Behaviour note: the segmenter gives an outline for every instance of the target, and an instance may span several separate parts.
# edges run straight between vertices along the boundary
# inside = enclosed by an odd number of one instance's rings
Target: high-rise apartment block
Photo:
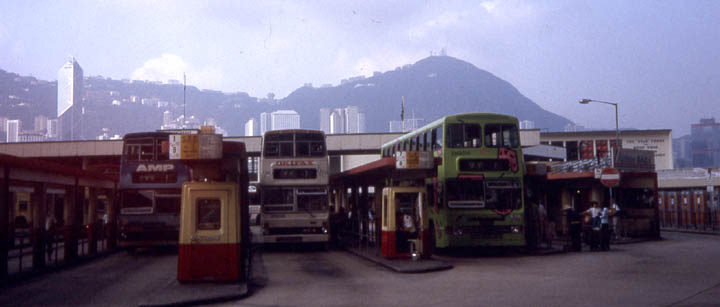
[[[701,119],[699,123],[691,125],[691,147],[692,163],[693,167],[716,167],[720,166],[720,123],[716,122],[714,118],[709,118],[705,119]]]
[[[330,114],[331,112],[329,108],[321,108],[320,111],[320,130],[324,132],[325,134],[329,134],[330,132]]]
[[[83,121],[84,107],[82,102],[84,89],[83,84],[83,70],[74,58],[72,58],[60,68],[58,75],[57,116],[59,120],[58,124],[59,136],[59,140],[83,140]]]
[[[320,109],[320,129],[326,133],[336,134],[355,133],[364,133],[366,129],[365,118],[365,114],[361,112],[359,106],[348,106],[345,108],[336,108],[332,110],[326,108]]]
[[[269,122],[268,117],[268,113],[264,112],[263,111],[260,115],[260,135],[263,136],[264,136],[265,132],[269,130],[268,124]]]
[[[279,110],[271,113],[271,130],[292,129],[300,129],[300,115],[296,111],[292,110]]]
[[[341,108],[336,108],[330,115],[330,121],[329,119],[330,127],[330,134],[345,134],[345,110]]]
[[[19,120],[7,120],[5,129],[7,133],[7,135],[6,139],[7,143],[13,143],[18,142],[21,140],[19,138],[21,126],[21,121]]]
[[[256,120],[255,118],[251,118],[245,123],[244,127],[245,133],[244,135],[247,136],[255,136],[255,132]]]

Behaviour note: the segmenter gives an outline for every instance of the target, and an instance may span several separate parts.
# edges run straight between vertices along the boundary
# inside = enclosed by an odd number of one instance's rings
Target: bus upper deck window
[[[300,142],[296,143],[296,156],[299,157],[305,157],[310,156],[310,144],[307,142]]]
[[[293,155],[293,143],[288,142],[286,143],[280,143],[280,151],[279,155],[285,157],[292,157]]]
[[[325,150],[324,146],[322,142],[314,142],[312,143],[311,144],[311,154],[314,155],[323,155],[325,151]]]
[[[499,147],[501,146],[500,141],[501,141],[500,137],[501,129],[500,125],[486,125],[485,128],[484,140],[485,146],[490,147]]]
[[[442,149],[443,145],[443,127],[441,126],[437,128],[437,149]]]
[[[502,128],[503,142],[503,146],[508,147],[515,148],[519,146],[519,140],[517,127],[514,125],[503,125]]]
[[[140,146],[140,160],[144,161],[148,161],[153,160],[154,156],[154,149],[152,144],[145,144]]]
[[[278,156],[279,154],[279,144],[274,142],[266,142],[265,145],[265,150],[264,152],[265,156]]]

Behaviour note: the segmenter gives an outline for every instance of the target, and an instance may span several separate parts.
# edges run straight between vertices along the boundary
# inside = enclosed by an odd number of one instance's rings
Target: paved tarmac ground
[[[720,306],[720,236],[663,233],[665,240],[615,246],[608,252],[585,252],[537,256],[525,256],[517,254],[487,255],[476,253],[451,253],[438,257],[455,265],[452,270],[420,274],[401,274],[392,272],[343,251],[326,252],[309,250],[299,252],[279,249],[263,251],[259,261],[261,268],[254,277],[260,281],[251,297],[225,305],[250,306],[714,306]]]
[[[615,246],[608,252],[589,252],[531,256],[516,254],[491,255],[458,253],[441,254],[440,259],[453,263],[454,269],[420,274],[404,274],[396,273],[342,250],[325,251],[319,248],[283,247],[277,248],[261,247],[255,255],[250,296],[223,304],[237,306],[617,306],[720,306],[720,236],[674,233],[662,233],[665,240]],[[0,289],[0,306],[55,305],[109,305],[132,306],[159,287],[158,280],[164,278],[178,258],[172,253],[142,253],[135,254],[117,253],[87,264],[29,280],[20,284]]]

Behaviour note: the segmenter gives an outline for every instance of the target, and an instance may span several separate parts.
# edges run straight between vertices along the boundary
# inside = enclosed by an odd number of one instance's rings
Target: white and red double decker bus
[[[296,130],[277,130],[265,132],[262,142],[262,153],[259,171],[259,189],[262,214],[261,213],[264,243],[288,243],[311,242],[325,243],[329,241],[329,219],[328,170],[329,165],[324,133],[320,131],[294,129]]]

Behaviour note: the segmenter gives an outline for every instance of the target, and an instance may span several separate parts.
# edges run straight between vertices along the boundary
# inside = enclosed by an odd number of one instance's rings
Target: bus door
[[[430,256],[423,252],[423,247],[429,246],[429,242],[425,242],[429,236],[427,228],[428,223],[427,216],[427,211],[426,190],[422,187],[387,187],[383,189],[383,195],[381,215],[382,226],[381,243],[381,254],[387,258],[396,258],[409,257],[413,255],[422,256]]]
[[[182,282],[191,281],[239,281],[243,275],[241,235],[241,216],[238,199],[239,195],[237,185],[229,182],[187,182],[183,184],[182,197],[177,279]]]

